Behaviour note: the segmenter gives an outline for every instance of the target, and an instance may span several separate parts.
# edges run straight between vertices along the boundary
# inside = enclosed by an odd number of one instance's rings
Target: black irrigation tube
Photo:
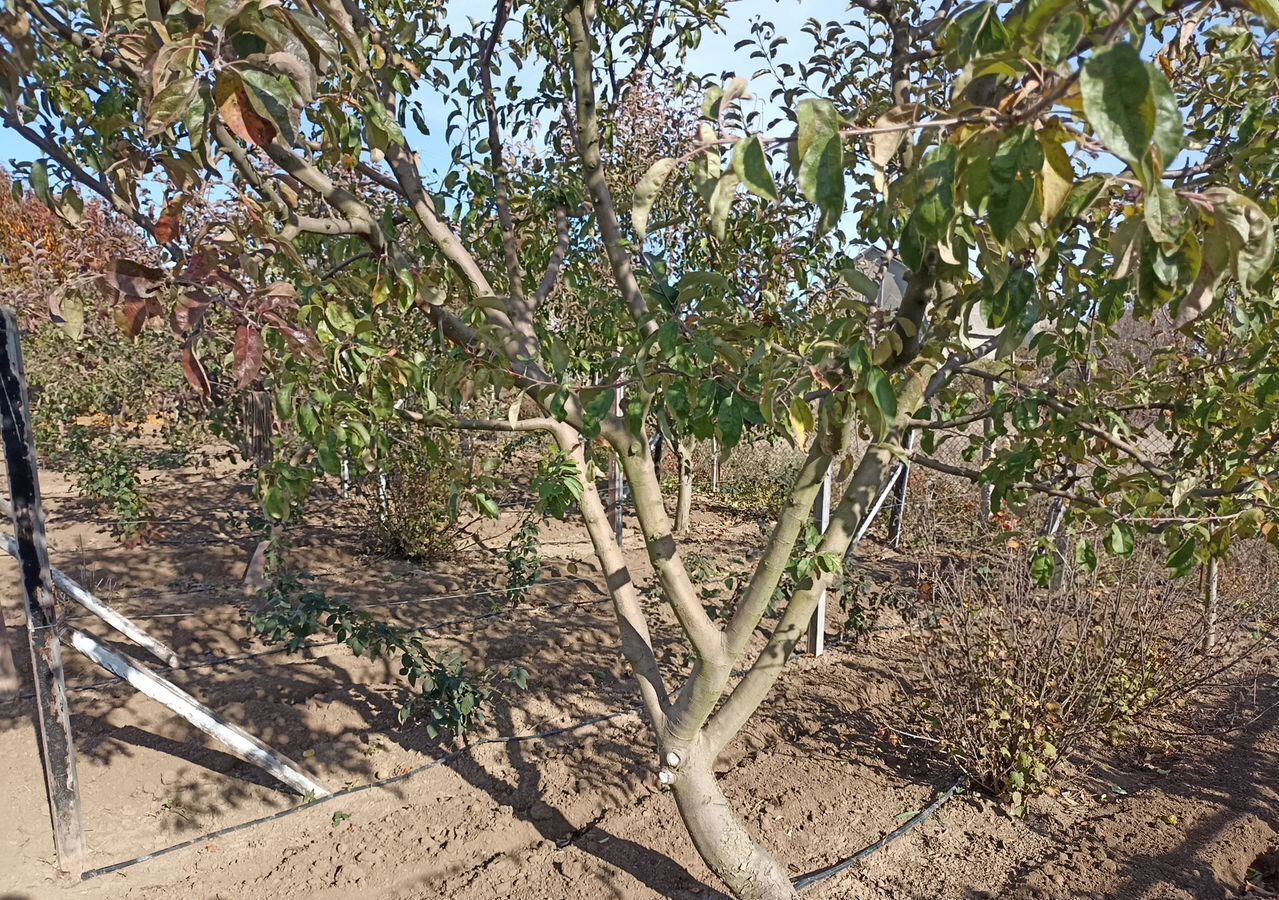
[[[335,640],[308,643],[294,649],[279,647],[181,665],[164,671],[190,671],[213,668],[268,656],[336,646],[343,642]],[[513,615],[516,610],[498,610],[493,612],[427,625],[413,626],[420,630],[431,634],[453,626]],[[605,597],[583,602],[567,602],[545,606],[519,607],[530,611],[550,611],[567,607],[584,608],[610,602],[611,598]],[[87,684],[68,687],[68,693],[72,694],[91,691],[126,683],[123,679],[113,678]],[[14,699],[19,701],[33,699],[35,694],[23,694]],[[300,658],[288,665],[303,664],[314,660],[306,658]]]
[[[963,789],[967,783],[967,776],[961,776],[952,787],[937,796],[927,807],[905,823],[846,859],[840,862],[793,880],[792,883],[796,890],[803,890],[844,871],[860,863],[933,816],[941,806]]]
[[[637,705],[629,709],[589,719],[570,725],[548,731],[484,739],[473,743],[423,764],[405,773],[335,793],[327,797],[305,802],[274,813],[221,829],[127,860],[83,872],[80,877],[82,881],[113,873],[168,854],[208,843],[236,833],[338,800],[348,798],[371,789],[382,788],[408,780],[424,772],[446,764],[482,746],[547,739],[607,721],[634,714],[639,709]]]

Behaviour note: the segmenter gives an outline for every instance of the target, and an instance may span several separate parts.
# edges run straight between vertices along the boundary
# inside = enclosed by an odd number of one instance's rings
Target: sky
[[[749,58],[750,48],[735,52],[733,44],[749,36],[750,21],[757,16],[777,21],[780,33],[798,32],[798,27],[804,18],[812,17],[823,20],[847,16],[848,0],[735,0],[731,3],[725,33],[706,32],[703,36],[700,45],[691,55],[688,66],[692,72],[708,74],[730,71],[751,74],[756,64]],[[39,157],[38,151],[5,126],[0,125],[0,162],[29,162]],[[476,7],[469,2],[451,4],[451,8],[460,10],[458,18],[464,18],[466,13],[475,14]],[[424,157],[432,157],[429,139],[422,148]],[[798,51],[797,43],[793,39],[788,51]],[[487,9],[489,3],[477,4]]]

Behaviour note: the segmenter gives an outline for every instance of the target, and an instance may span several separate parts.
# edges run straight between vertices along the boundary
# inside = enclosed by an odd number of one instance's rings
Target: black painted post
[[[1,309],[0,314],[0,419],[22,580],[42,750],[58,866],[64,872],[79,873],[84,843],[74,745],[71,734],[60,649],[58,623],[52,588],[33,439],[17,321],[11,309]]]

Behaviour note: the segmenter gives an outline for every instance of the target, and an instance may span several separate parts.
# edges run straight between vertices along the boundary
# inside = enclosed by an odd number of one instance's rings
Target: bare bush
[[[916,709],[943,751],[977,783],[1009,802],[1017,815],[1024,812],[1026,799],[1049,785],[1054,770],[1066,756],[1094,737],[1118,738],[1146,717],[1166,708],[1241,657],[1247,637],[1217,655],[1204,649],[1204,618],[1193,580],[1171,582],[1160,565],[1141,553],[1090,572],[1069,567],[1055,587],[1037,587],[1028,555],[1007,548],[962,565],[943,564],[924,581],[923,592],[931,595],[932,609],[921,629],[921,671]]]

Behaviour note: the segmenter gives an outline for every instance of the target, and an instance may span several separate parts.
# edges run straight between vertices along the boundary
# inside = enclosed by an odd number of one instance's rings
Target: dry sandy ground
[[[517,607],[491,617],[493,596],[466,596],[501,585],[500,565],[476,552],[429,570],[365,556],[340,502],[320,503],[295,539],[293,565],[311,569],[324,587],[412,624],[462,622],[440,630],[440,645],[459,644],[478,664],[525,666],[530,690],[515,693],[479,737],[525,735],[615,716],[550,738],[490,742],[392,784],[303,808],[293,814],[82,882],[54,876],[49,823],[29,704],[0,706],[0,900],[67,898],[458,898],[639,898],[720,896],[679,826],[671,797],[658,788],[654,755],[637,716],[600,585],[586,565],[574,580],[564,559],[585,556],[580,535],[570,528],[547,533],[547,581]],[[1277,680],[1268,674],[1196,714],[1193,737],[1173,736],[1152,761],[1119,755],[1072,777],[1061,799],[1045,800],[1029,820],[1014,820],[979,795],[960,795],[926,823],[858,867],[805,892],[813,898],[1216,898],[1242,896],[1249,870],[1266,870],[1279,843]],[[117,545],[56,474],[45,475],[52,559],[178,650],[186,665],[173,679],[208,704],[298,760],[330,788],[356,786],[417,769],[451,750],[397,724],[391,671],[336,647],[227,659],[265,648],[246,633],[238,579],[253,545],[239,512],[251,507],[251,492],[237,473],[179,470],[159,475],[163,515],[153,542],[129,550]],[[901,641],[889,631],[860,646],[838,645],[820,659],[796,658],[769,706],[720,760],[728,794],[746,821],[797,875],[838,861],[897,825],[956,779],[947,766],[882,740],[901,700],[892,672]],[[103,867],[296,805],[300,801],[160,707],[66,651],[90,867]],[[708,553],[740,553],[759,535],[756,526],[703,510],[695,532]],[[5,562],[3,607],[11,627],[21,622],[13,567]],[[630,551],[638,581],[651,577],[640,551]],[[659,640],[672,639],[670,620],[656,610]],[[669,666],[680,664],[672,643],[663,651]],[[95,621],[75,624],[110,640]]]

